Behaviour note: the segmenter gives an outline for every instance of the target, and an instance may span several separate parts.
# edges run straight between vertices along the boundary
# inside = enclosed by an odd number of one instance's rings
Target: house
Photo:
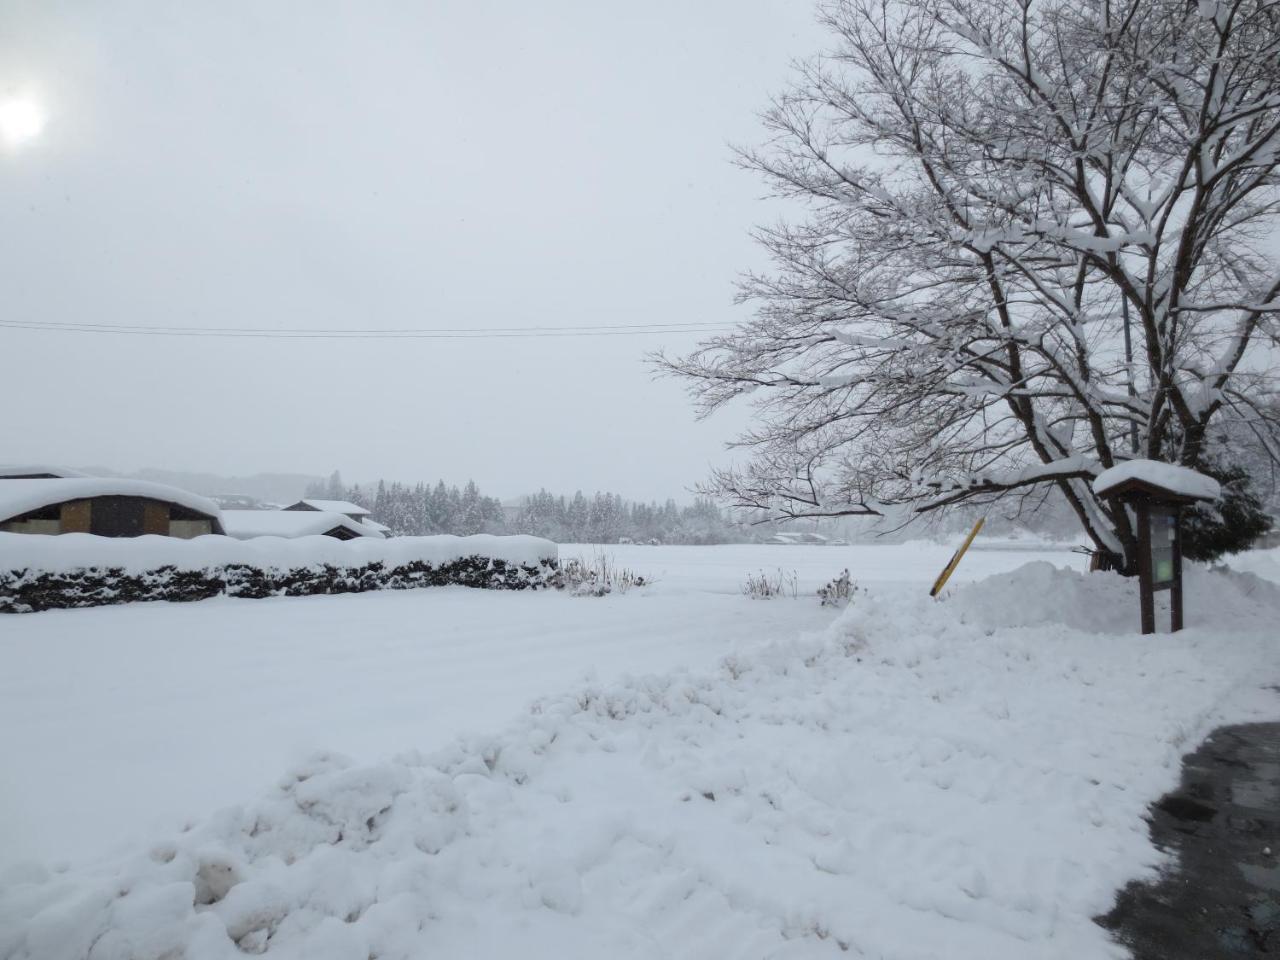
[[[356,504],[345,501],[314,499],[306,498],[283,509],[287,511],[316,511],[341,514],[356,522],[363,522],[363,518],[370,516],[370,511]]]
[[[74,478],[89,476],[81,472],[65,468],[45,465],[28,465],[0,465],[0,480],[41,479]]]
[[[809,532],[802,532],[784,531],[776,534],[765,541],[767,544],[784,545],[819,545],[828,543],[828,538],[820,534]]]
[[[223,533],[220,511],[215,502],[178,488],[153,482],[118,478],[49,475],[49,471],[41,469],[34,478],[28,475],[0,480],[0,532],[32,534],[86,533],[111,537],[158,535],[184,538]]]
[[[210,497],[223,510],[233,509],[242,510],[256,510],[275,509],[276,505],[263,503],[252,496],[228,494],[210,495]]]
[[[369,526],[340,513],[311,510],[232,510],[222,510],[222,522],[227,535],[240,540],[246,540],[258,537],[276,537],[293,538],[321,535],[345,541],[362,537],[382,537],[381,533]]]
[[[369,510],[351,502],[345,501],[306,498],[282,509],[293,512],[322,512],[341,515],[364,528],[361,535],[373,535],[387,537],[391,535],[390,528],[372,519]]]

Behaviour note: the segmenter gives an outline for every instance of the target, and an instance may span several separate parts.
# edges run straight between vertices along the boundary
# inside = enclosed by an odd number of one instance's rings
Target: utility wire
[[[378,328],[368,330],[312,328],[237,328],[154,326],[76,322],[53,322],[0,319],[0,328],[48,332],[159,336],[276,339],[506,339],[598,336],[632,336],[649,334],[706,333],[724,332],[733,329],[732,324],[700,323],[669,323],[566,326],[469,328]]]

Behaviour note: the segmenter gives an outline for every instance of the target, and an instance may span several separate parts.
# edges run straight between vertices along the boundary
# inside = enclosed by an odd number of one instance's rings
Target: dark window
[[[30,520],[60,520],[60,505],[56,504],[15,517],[7,518],[14,522],[20,522]]]
[[[105,496],[92,499],[90,530],[92,534],[111,537],[130,537],[141,536],[143,532],[144,500],[135,497],[113,496]]]

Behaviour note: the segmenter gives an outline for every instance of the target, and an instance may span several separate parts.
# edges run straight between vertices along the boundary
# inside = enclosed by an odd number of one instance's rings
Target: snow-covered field
[[[564,558],[601,552],[657,582],[647,590],[599,602],[544,593],[492,594],[456,589],[259,600],[213,600],[194,605],[157,603],[0,618],[0,763],[10,773],[0,794],[0,862],[27,857],[74,860],[137,841],[258,793],[290,763],[324,748],[371,760],[411,748],[435,749],[460,733],[496,729],[539,696],[570,688],[590,675],[609,681],[626,672],[655,672],[679,666],[710,667],[723,655],[824,626],[833,617],[811,597],[815,588],[849,565],[859,581],[919,585],[930,582],[950,555],[944,546],[913,544],[881,547],[655,547],[564,545]],[[752,602],[740,594],[748,573],[795,569],[803,598],[786,602]],[[1027,557],[974,552],[956,578],[1015,566]],[[82,795],[85,783],[94,784],[92,804]],[[39,538],[46,551],[57,539]]]
[[[856,583],[916,591],[929,587],[951,557],[958,542],[946,545],[918,541],[901,544],[858,544],[842,546],[780,545],[676,546],[560,544],[559,558],[590,558],[602,553],[618,565],[654,578],[663,591],[739,594],[747,574],[795,573],[800,593],[809,595],[847,567]],[[969,551],[951,581],[952,585],[979,579],[1037,560],[1083,570],[1088,560],[1065,545],[1041,545],[1032,541],[1016,544],[981,537]]]
[[[17,616],[0,620],[0,863],[0,957],[309,957],[671,957],[1084,958],[1120,955],[1090,918],[1108,908],[1115,888],[1159,862],[1141,817],[1144,806],[1177,781],[1179,757],[1216,723],[1276,715],[1280,660],[1274,638],[1280,587],[1255,577],[1194,572],[1188,580],[1188,629],[1178,636],[1137,637],[1133,586],[1115,577],[1056,571],[1030,551],[971,553],[942,603],[923,596],[950,549],[911,545],[876,547],[608,547],[616,562],[657,578],[653,586],[604,599],[443,589],[353,596],[142,605]],[[801,598],[752,602],[737,591],[747,572],[796,569]],[[806,594],[846,566],[869,590],[838,618]],[[1274,553],[1246,560],[1265,577]]]

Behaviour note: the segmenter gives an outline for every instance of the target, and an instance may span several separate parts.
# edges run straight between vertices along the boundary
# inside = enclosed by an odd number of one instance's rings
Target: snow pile
[[[1217,722],[1252,719],[1273,708],[1280,665],[1271,630],[1250,629],[1278,611],[1273,592],[1241,593],[1241,609],[1218,610],[1219,629],[1140,637],[1115,615],[1111,633],[1082,632],[1042,614],[1035,630],[979,622],[982,605],[1007,589],[1025,605],[1038,603],[1049,575],[1037,566],[958,593],[948,602],[861,597],[826,633],[728,658],[714,674],[681,672],[593,687],[540,703],[499,737],[461,740],[447,750],[362,767],[328,755],[287,776],[274,793],[131,855],[74,872],[14,867],[0,882],[0,958],[242,958],[245,954],[326,960],[439,956],[778,957],[979,958],[989,960],[1123,956],[1091,918],[1109,908],[1117,887],[1161,863],[1141,817],[1147,804],[1177,782],[1180,758]],[[1105,626],[1113,578],[1062,578],[1080,599],[1097,587]]]
[[[1226,563],[1233,570],[1247,572],[1280,584],[1280,548],[1256,549],[1233,555],[1228,558]]]
[[[355,566],[376,562],[395,566],[415,561],[438,564],[473,555],[502,560],[507,563],[534,566],[557,557],[557,547],[553,542],[532,536],[438,536],[358,539],[345,541],[323,536],[297,537],[261,537],[243,541],[229,537],[210,535],[187,539],[160,536],[124,537],[101,537],[88,534],[65,534],[57,536],[0,533],[0,570],[29,570],[51,572],[114,568],[137,574],[166,565],[188,572],[233,564],[245,564],[261,568],[288,569],[312,565]]]
[[[1145,459],[1136,459],[1123,462],[1104,471],[1095,478],[1093,485],[1094,492],[1101,496],[1132,481],[1163,488],[1175,494],[1193,499],[1213,501],[1218,499],[1221,491],[1218,481],[1204,474],[1183,466]]]
[[[1138,586],[1135,578],[1126,578],[1114,573],[1086,573],[1060,569],[1044,561],[1026,565],[1011,577],[994,577],[968,586],[948,601],[947,607],[964,622],[984,630],[1061,625],[1089,633],[1121,633],[1140,629]],[[1187,563],[1183,580],[1186,621],[1190,626],[1221,624],[1225,615],[1234,628],[1264,630],[1273,625],[1280,605],[1280,585],[1249,574]],[[1168,604],[1168,594],[1157,594],[1157,604]],[[1167,625],[1167,614],[1157,622]]]

